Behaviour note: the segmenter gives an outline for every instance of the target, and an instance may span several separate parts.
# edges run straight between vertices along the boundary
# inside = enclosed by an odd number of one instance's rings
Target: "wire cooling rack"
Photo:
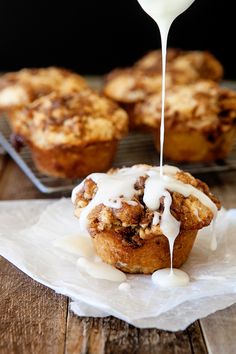
[[[3,115],[0,119],[0,143],[5,151],[11,156],[23,171],[33,183],[41,192],[46,193],[69,192],[79,180],[72,180],[55,178],[44,175],[37,170],[33,162],[30,151],[27,147],[23,147],[20,151],[16,151],[16,150],[11,143],[11,130],[6,118]],[[158,159],[158,155],[154,147],[152,136],[148,134],[131,133],[119,143],[117,154],[113,164],[114,167],[130,166],[134,164],[143,163],[154,165],[159,163]],[[193,174],[198,174],[210,172],[216,172],[232,170],[236,170],[236,145],[231,154],[227,160],[221,162],[208,164],[198,164],[178,165],[181,169],[186,170]]]

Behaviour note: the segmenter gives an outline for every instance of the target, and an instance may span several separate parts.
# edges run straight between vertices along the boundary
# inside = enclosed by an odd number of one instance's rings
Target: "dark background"
[[[68,0],[59,2],[49,1],[23,1],[12,1],[0,0],[0,71],[14,70],[24,67],[31,67],[57,65],[74,69],[82,74],[99,74],[104,73],[117,66],[126,66],[131,64],[148,50],[160,47],[159,33],[153,20],[144,13],[135,0]],[[177,19],[171,29],[169,40],[169,46],[191,49],[209,50],[219,58],[225,67],[225,77],[229,79],[236,79],[236,41],[235,34],[236,14],[234,8],[234,0],[196,0],[192,7]]]

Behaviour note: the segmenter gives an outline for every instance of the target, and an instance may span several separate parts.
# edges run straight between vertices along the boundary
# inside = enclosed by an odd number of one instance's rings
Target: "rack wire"
[[[37,188],[43,193],[52,194],[50,193],[65,192],[69,192],[79,180],[72,180],[50,177],[45,175],[38,171],[33,162],[29,148],[26,146],[19,151],[16,150],[11,143],[11,129],[5,116],[0,117],[0,143],[5,151],[9,154]],[[144,163],[154,165],[159,164],[158,155],[155,149],[152,136],[148,134],[131,133],[119,143],[116,157],[113,163],[113,167],[117,167],[130,166],[134,164]],[[181,169],[186,170],[193,174],[198,174],[212,172],[219,172],[223,171],[236,170],[236,144],[231,154],[226,161],[224,161],[205,164],[184,164],[178,165]]]

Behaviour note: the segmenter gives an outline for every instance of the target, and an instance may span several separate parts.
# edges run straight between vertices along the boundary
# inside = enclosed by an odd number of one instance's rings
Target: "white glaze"
[[[193,0],[138,0],[143,9],[154,19],[158,26],[160,31],[162,51],[162,103],[161,116],[160,139],[160,175],[163,176],[163,160],[164,138],[164,131],[165,93],[166,69],[167,40],[170,27],[173,21],[195,1]],[[170,212],[169,207],[171,204],[171,198],[170,193],[166,191],[164,200],[165,208],[160,225],[163,234],[168,238],[171,258],[171,269],[172,271],[174,241],[178,234],[180,228],[180,224],[173,217]],[[167,283],[172,279],[173,284],[177,284],[174,279],[178,276],[179,272],[175,277],[171,271],[171,278],[168,279]],[[162,275],[167,273],[161,272]],[[174,185],[173,188],[175,190]]]
[[[158,211],[153,211],[155,212],[152,214],[154,214],[152,222],[152,225],[155,226],[159,224],[160,220],[160,215],[161,217],[160,213],[156,212]]]
[[[96,262],[92,260],[82,257],[78,259],[77,264],[78,268],[93,277],[98,279],[102,279],[111,281],[116,282],[125,282],[126,280],[126,275],[121,271],[110,265],[103,262]]]
[[[77,266],[84,272],[95,278],[108,280],[116,282],[124,282],[126,279],[126,275],[122,272],[114,267],[103,262],[97,255],[90,237],[84,236],[80,233],[76,235],[69,236],[59,239],[54,242],[54,246],[61,249],[65,252],[67,252],[80,257],[77,261]]]
[[[120,291],[124,291],[125,292],[130,290],[131,288],[130,284],[126,283],[128,282],[125,282],[121,283],[118,287],[118,288]]]
[[[161,176],[163,173],[163,158],[164,136],[164,114],[165,92],[166,70],[166,63],[167,41],[168,35],[170,27],[173,21],[192,4],[195,0],[138,0],[140,4],[146,13],[150,15],[158,25],[160,31],[162,50],[162,105],[161,116],[160,139],[160,170]]]
[[[188,274],[183,271],[179,269],[171,268],[164,268],[166,269],[162,269],[158,270],[152,274],[152,279],[153,283],[161,287],[181,287],[186,286],[189,282],[189,278]]]
[[[215,228],[215,222],[216,218],[215,216],[210,226],[211,228],[211,232],[212,236],[211,239],[210,248],[212,251],[216,251],[218,245],[217,242]]]
[[[54,242],[54,246],[61,249],[66,252],[71,253],[77,256],[88,257],[93,257],[96,255],[91,238],[86,237],[78,235],[71,235],[73,236],[68,236],[58,239]]]

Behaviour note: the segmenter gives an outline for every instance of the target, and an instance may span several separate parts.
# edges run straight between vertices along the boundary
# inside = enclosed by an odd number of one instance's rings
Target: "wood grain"
[[[17,353],[31,354],[44,353],[53,353],[57,354],[64,353],[67,310],[67,298],[58,294],[46,287],[34,281],[16,268],[7,261],[0,257],[0,314],[1,318],[0,325],[0,353],[6,354]],[[0,163],[0,199],[15,199],[42,198],[42,194],[38,192],[17,166],[6,156],[1,156]]]
[[[125,354],[159,354],[163,353],[168,354],[176,353],[185,354],[189,353],[202,354],[207,353],[198,323],[191,325],[186,331],[178,332],[170,332],[153,329],[138,329],[124,322],[113,317],[101,318],[87,318],[89,317],[80,318],[74,315],[70,311],[68,318],[68,325],[66,341],[66,353],[71,354],[110,354],[114,353]]]
[[[235,338],[236,328],[236,305],[215,313],[200,321],[201,325],[208,351],[211,354],[231,354],[236,353],[236,342]],[[219,197],[222,203],[225,208],[236,208],[236,172],[229,172],[227,173],[219,174],[217,177],[218,183],[214,186],[213,190]]]
[[[197,354],[205,354],[208,352],[207,349],[202,333],[201,328],[198,321],[197,321],[191,325],[187,328],[187,330],[189,337],[191,345],[192,353]]]
[[[236,344],[235,340],[236,326],[236,304],[224,310],[219,311],[209,316],[201,321],[202,330],[205,337],[207,347],[210,354],[231,354],[236,353]]]
[[[31,182],[23,173],[17,165],[9,158],[5,157],[2,170],[0,177],[0,199],[3,200],[12,199],[10,200],[21,199],[44,198],[46,197],[35,188]]]
[[[21,353],[28,354],[46,353],[59,354],[64,353],[64,343],[66,327],[67,299],[44,286],[34,281],[1,257],[0,260],[0,277],[1,281],[0,302],[1,323],[0,328],[0,350],[1,354]]]

